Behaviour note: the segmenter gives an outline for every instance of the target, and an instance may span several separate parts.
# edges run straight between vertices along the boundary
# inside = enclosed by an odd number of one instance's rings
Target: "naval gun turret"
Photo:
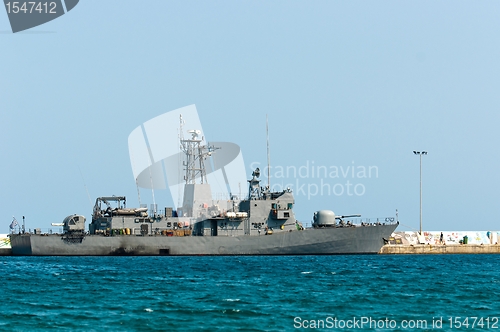
[[[329,210],[321,210],[314,212],[312,225],[314,228],[329,227],[346,227],[353,225],[349,223],[344,223],[343,218],[360,217],[362,215],[355,215],[337,216],[333,211]],[[337,222],[338,219],[338,224]]]
[[[84,233],[85,231],[85,222],[86,218],[83,216],[74,214],[74,215],[67,216],[63,221],[63,229],[64,233]]]
[[[64,219],[62,223],[52,223],[53,226],[63,226],[63,231],[62,240],[66,243],[81,243],[86,236],[85,229],[85,224],[86,218],[81,215],[75,214],[68,216]]]

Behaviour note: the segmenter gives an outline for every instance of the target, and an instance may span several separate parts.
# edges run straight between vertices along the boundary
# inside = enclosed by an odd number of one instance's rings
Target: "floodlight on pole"
[[[416,155],[419,155],[420,159],[420,236],[422,236],[422,155],[427,155],[427,152],[425,151],[414,151],[412,152]]]

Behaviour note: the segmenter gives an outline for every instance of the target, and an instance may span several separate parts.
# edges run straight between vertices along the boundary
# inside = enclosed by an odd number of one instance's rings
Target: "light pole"
[[[419,152],[421,151],[414,151],[412,152],[416,155],[419,155],[420,159],[420,236],[422,236],[422,155],[427,155],[427,152],[425,151]]]

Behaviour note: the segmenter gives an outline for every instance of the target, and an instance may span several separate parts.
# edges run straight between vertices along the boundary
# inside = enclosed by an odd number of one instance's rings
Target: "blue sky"
[[[330,209],[339,214],[358,213],[371,218],[393,216],[398,208],[402,231],[419,229],[419,160],[412,150],[426,150],[429,154],[423,158],[423,230],[500,230],[497,212],[500,180],[498,166],[500,83],[500,2],[492,1],[153,1],[141,3],[113,0],[82,0],[72,11],[52,22],[12,35],[6,12],[0,10],[0,157],[0,201],[0,232],[6,232],[13,215],[20,221],[26,215],[27,228],[45,228],[71,214],[83,214],[89,219],[96,196],[127,195],[129,207],[139,204],[126,142],[133,129],[157,115],[195,103],[208,140],[233,142],[240,145],[249,176],[254,163],[266,164],[266,113],[269,117],[271,162],[274,169],[322,166],[327,168],[376,167],[378,176],[366,177],[281,177],[275,173],[271,183],[296,185],[296,218],[309,223],[315,210]],[[362,195],[337,194],[348,182],[364,189]],[[166,193],[155,193],[159,207],[172,205]],[[312,194],[324,184],[337,187],[337,193]],[[152,194],[142,190],[142,201]]]

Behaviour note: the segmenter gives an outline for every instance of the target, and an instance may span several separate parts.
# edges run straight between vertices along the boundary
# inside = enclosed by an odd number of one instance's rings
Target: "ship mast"
[[[218,148],[208,145],[202,145],[204,137],[198,138],[202,131],[194,129],[186,131],[192,136],[188,139],[184,139],[183,134],[183,124],[182,115],[180,115],[180,148],[185,154],[186,160],[183,164],[185,167],[185,174],[184,179],[186,184],[196,184],[196,179],[199,178],[201,184],[207,183],[206,175],[205,160],[208,157]]]

